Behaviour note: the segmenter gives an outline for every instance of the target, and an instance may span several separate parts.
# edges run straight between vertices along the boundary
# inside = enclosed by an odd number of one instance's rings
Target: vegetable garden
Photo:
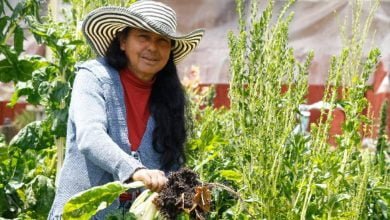
[[[231,103],[230,108],[215,109],[212,105],[213,89],[201,90],[196,81],[185,86],[189,100],[188,115],[193,121],[189,127],[190,135],[187,142],[187,164],[186,175],[194,174],[187,183],[197,184],[191,188],[193,194],[186,194],[184,190],[175,196],[171,194],[158,195],[145,191],[143,200],[132,208],[126,218],[133,219],[146,209],[146,200],[154,212],[169,218],[226,219],[390,219],[390,146],[386,124],[388,103],[383,105],[380,125],[374,124],[374,119],[368,116],[369,106],[365,94],[369,88],[366,84],[368,77],[374,72],[381,51],[374,48],[366,55],[362,49],[367,45],[368,29],[379,1],[373,1],[369,18],[364,20],[361,16],[362,2],[358,0],[353,1],[354,11],[339,30],[343,32],[343,49],[332,57],[323,103],[328,105],[320,111],[323,116],[317,124],[312,124],[310,134],[300,127],[303,117],[299,108],[305,101],[308,85],[308,69],[314,53],[309,53],[303,62],[296,60],[293,49],[288,45],[288,27],[294,15],[287,10],[294,1],[288,1],[282,11],[274,12],[274,1],[269,1],[267,7],[261,14],[257,13],[257,1],[252,1],[251,8],[246,11],[242,0],[237,0],[239,31],[228,35],[230,54],[230,68],[231,78],[229,96]],[[8,144],[0,135],[0,217],[24,219],[46,219],[55,193],[55,177],[62,163],[68,106],[76,62],[94,58],[78,29],[79,22],[92,9],[106,4],[127,5],[134,1],[103,0],[99,1],[67,0],[72,6],[71,10],[64,13],[65,21],[57,22],[53,15],[41,16],[40,6],[42,2],[37,0],[24,0],[13,7],[6,0],[0,1],[0,81],[15,83],[15,92],[9,105],[13,105],[23,96],[29,104],[44,106],[46,116],[44,120],[28,123]],[[115,182],[86,192],[68,203],[68,213],[63,218],[80,219],[107,205],[122,192],[130,188],[143,186],[136,182],[127,185]],[[38,43],[45,44],[52,52],[51,59],[23,54],[23,42],[26,31],[32,33]],[[346,115],[342,128],[343,132],[335,138],[336,146],[329,145],[329,132],[332,115],[327,113],[341,105]],[[372,135],[379,126],[375,152],[362,149],[362,138]],[[170,203],[180,208],[176,217],[175,211],[154,210]],[[168,187],[179,183],[178,177],[173,175]],[[11,15],[5,15],[5,8],[12,11]],[[110,219],[121,219],[113,214]],[[23,25],[28,26],[27,31],[22,30]],[[250,19],[245,19],[248,10]]]

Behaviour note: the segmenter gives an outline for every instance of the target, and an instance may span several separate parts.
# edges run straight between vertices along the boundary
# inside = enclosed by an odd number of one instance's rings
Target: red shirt
[[[131,146],[131,151],[136,151],[140,144],[146,129],[147,122],[150,115],[149,108],[149,100],[154,80],[149,82],[145,82],[136,77],[128,68],[120,70],[120,77],[122,85],[124,89],[124,96],[126,108],[126,114],[128,131],[129,139]]]

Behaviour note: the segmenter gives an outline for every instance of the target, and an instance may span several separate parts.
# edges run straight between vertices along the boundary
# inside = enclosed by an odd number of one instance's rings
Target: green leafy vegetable
[[[74,219],[83,220],[88,220],[100,210],[105,208],[109,206],[119,195],[130,189],[140,188],[144,186],[142,182],[133,182],[129,184],[123,184],[117,181],[106,184],[102,186],[98,186],[82,192],[78,194],[73,197],[65,204],[64,209],[63,216],[64,220],[70,220]]]

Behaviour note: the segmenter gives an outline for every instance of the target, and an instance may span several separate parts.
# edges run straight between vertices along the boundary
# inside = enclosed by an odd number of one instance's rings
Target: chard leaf
[[[54,181],[48,177],[41,175],[37,175],[32,181],[27,184],[27,187],[25,191],[27,199],[26,204],[28,207],[36,211],[37,214],[41,216],[45,216],[50,210],[55,194]]]
[[[19,60],[18,65],[18,71],[16,76],[18,81],[26,82],[32,78],[32,72],[34,71],[34,67],[35,63],[34,61],[29,61],[31,60],[22,59],[24,60]]]
[[[2,59],[4,60],[0,60],[0,81],[5,83],[9,82],[13,80],[16,74],[14,69],[12,65],[8,59]]]
[[[51,86],[50,97],[50,99],[54,102],[61,103],[62,99],[63,100],[70,94],[71,86],[68,82],[54,81]]]
[[[47,127],[48,126],[46,121],[34,121],[25,126],[24,128],[19,131],[17,135],[13,137],[10,143],[10,146],[17,147],[23,151],[24,152],[28,149],[40,150],[43,149],[53,146],[53,139],[52,135]]]
[[[72,197],[64,206],[63,219],[66,220],[78,219],[81,220],[88,220],[100,210],[105,208],[109,205],[124,192],[129,189],[133,189],[142,187],[145,185],[141,182],[133,182],[129,184],[123,184],[118,181],[95,187],[79,193]]]
[[[55,133],[57,136],[61,137],[65,137],[66,135],[68,112],[68,110],[66,109],[55,109],[57,110],[52,110],[52,112],[49,116],[52,120],[52,122],[51,131]]]

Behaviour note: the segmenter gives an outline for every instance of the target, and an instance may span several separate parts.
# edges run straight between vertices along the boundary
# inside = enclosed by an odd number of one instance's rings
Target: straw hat
[[[143,0],[132,4],[131,6],[127,8],[114,6],[107,6],[96,9],[89,13],[85,19],[82,26],[82,31],[88,42],[96,53],[100,56],[105,56],[106,51],[112,41],[116,36],[117,32],[122,30],[127,27],[132,27],[142,29],[159,34],[172,40],[176,43],[172,46],[172,50],[174,57],[174,62],[177,63],[196,48],[204,34],[204,30],[200,29],[195,30],[187,34],[182,35],[176,32],[176,14],[174,10],[168,6],[162,3],[148,0]]]

